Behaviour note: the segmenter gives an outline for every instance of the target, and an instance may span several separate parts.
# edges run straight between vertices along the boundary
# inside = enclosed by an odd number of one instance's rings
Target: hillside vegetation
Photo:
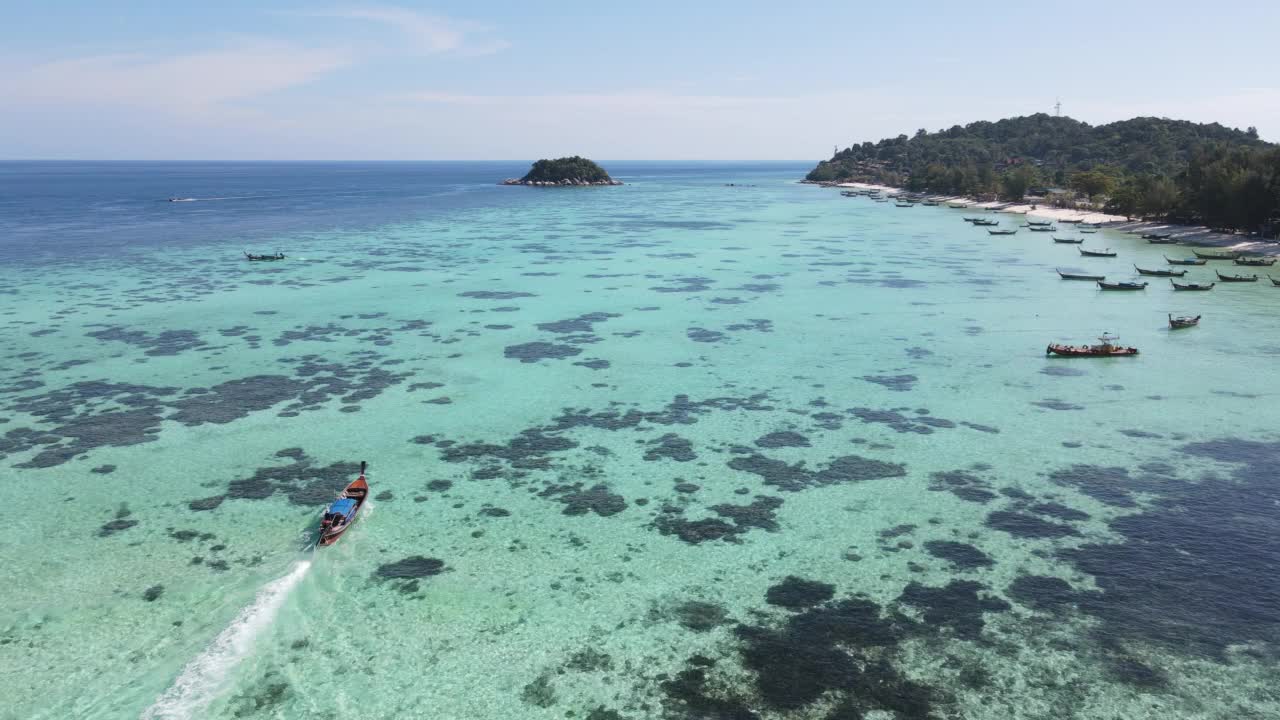
[[[996,195],[1016,201],[1032,190],[1060,189],[1071,192],[1053,195],[1105,207],[1110,211],[1133,216],[1164,217],[1232,229],[1256,229],[1280,214],[1280,146],[1261,141],[1253,128],[1243,131],[1222,126],[1158,118],[1140,118],[1096,126],[1065,117],[1038,114],[992,122],[982,121],[933,133],[919,130],[916,134],[854,145],[819,163],[806,178],[812,181],[859,181],[876,182],[921,191],[968,195]]]

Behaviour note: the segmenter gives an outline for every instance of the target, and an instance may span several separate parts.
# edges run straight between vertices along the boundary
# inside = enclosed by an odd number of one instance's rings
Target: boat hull
[[[1084,347],[1066,346],[1055,344],[1049,344],[1046,349],[1046,355],[1054,355],[1062,357],[1111,357],[1134,356],[1140,353],[1136,348],[1124,348],[1116,347],[1105,350],[1098,350],[1092,347]]]
[[[363,473],[358,478],[347,486],[341,494],[340,499],[350,498],[356,501],[355,507],[345,523],[336,528],[328,527],[322,524],[317,545],[322,546],[329,546],[335,544],[356,521],[367,500],[369,491],[367,482]]]

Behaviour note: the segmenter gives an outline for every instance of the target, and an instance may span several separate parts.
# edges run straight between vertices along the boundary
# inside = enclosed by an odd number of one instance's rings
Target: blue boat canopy
[[[356,507],[356,500],[349,498],[342,498],[332,503],[329,507],[328,512],[340,514],[349,517]]]

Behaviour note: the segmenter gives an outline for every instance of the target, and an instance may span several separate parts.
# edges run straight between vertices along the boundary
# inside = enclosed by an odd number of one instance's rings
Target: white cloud
[[[204,51],[165,57],[130,54],[98,55],[33,64],[0,66],[0,94],[16,105],[117,105],[193,114],[206,112],[223,104],[252,99],[301,84],[348,64],[351,58],[343,51],[312,49],[274,43],[258,43],[235,48]]]
[[[424,54],[440,54],[449,53],[472,56],[495,53],[509,47],[509,43],[492,35],[492,28],[475,22],[422,13],[400,7],[384,6],[360,6],[354,7],[302,12],[304,16],[356,20],[377,23],[392,27],[409,41],[412,51]]]

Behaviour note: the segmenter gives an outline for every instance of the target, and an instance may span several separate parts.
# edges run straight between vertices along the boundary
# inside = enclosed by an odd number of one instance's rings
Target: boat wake
[[[269,627],[291,591],[301,582],[311,568],[312,560],[301,560],[293,567],[288,574],[266,585],[257,595],[215,639],[206,650],[186,665],[172,686],[141,715],[142,720],[184,720],[201,717],[205,708],[218,695],[231,671],[249,655],[258,636]]]

